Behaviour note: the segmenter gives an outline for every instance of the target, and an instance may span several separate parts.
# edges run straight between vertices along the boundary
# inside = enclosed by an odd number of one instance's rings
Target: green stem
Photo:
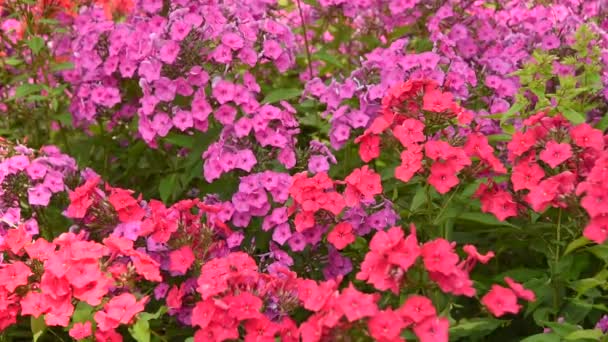
[[[305,45],[308,68],[310,78],[312,81],[313,75],[312,63],[310,51],[307,34],[307,29],[304,18],[303,12],[301,6],[300,0],[296,0],[298,10],[302,25],[303,35]]]
[[[46,240],[51,241],[53,240],[53,232],[49,230],[50,225],[47,219],[42,210],[34,207],[33,206],[33,210],[36,214],[36,218],[39,224],[39,232]]]
[[[553,302],[554,310],[556,318],[559,313],[560,302],[559,299],[559,285],[555,278],[557,274],[557,270],[559,262],[560,254],[561,232],[561,223],[562,211],[561,207],[558,211],[558,220],[556,230],[556,244],[555,257],[553,269],[552,283],[553,287]]]
[[[437,221],[441,216],[447,208],[449,203],[450,203],[454,196],[456,194],[459,187],[458,185],[452,192],[452,193],[448,199],[441,208],[439,212],[435,218],[434,223],[435,225],[437,222]]]
[[[560,253],[561,235],[561,223],[562,211],[561,207],[558,211],[558,221],[556,229],[556,238],[557,242],[556,243],[555,261],[556,267],[559,260]]]
[[[52,328],[50,328],[46,330],[52,333],[50,334],[52,334],[58,339],[63,342],[64,342],[64,339],[59,336],[56,332],[54,332]]]
[[[150,331],[153,335],[157,337],[162,341],[163,341],[167,342],[168,340],[162,335],[161,335],[155,331],[151,329],[150,330]]]

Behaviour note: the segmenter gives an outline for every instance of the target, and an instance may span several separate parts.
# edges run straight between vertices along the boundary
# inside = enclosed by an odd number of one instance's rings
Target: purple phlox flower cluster
[[[226,123],[217,142],[211,144],[202,156],[204,160],[204,177],[209,182],[219,178],[222,174],[236,169],[240,169],[247,172],[251,172],[254,166],[261,161],[273,162],[276,158],[287,170],[296,165],[296,137],[299,132],[298,123],[295,117],[295,110],[285,102],[280,107],[267,104],[256,108],[248,115],[244,115],[235,121],[236,110],[229,113],[231,123]],[[253,152],[261,148],[265,149],[257,155]]]
[[[326,279],[331,279],[336,278],[339,276],[345,276],[350,273],[353,269],[353,267],[351,259],[347,257],[340,254],[333,246],[329,245],[328,248],[328,262],[323,270],[323,274]]]
[[[0,241],[8,229],[21,225],[30,236],[39,235],[39,227],[36,214],[32,213],[32,217],[27,217],[22,210],[22,203],[27,203],[32,207],[45,207],[49,205],[53,196],[66,190],[65,182],[68,178],[76,175],[77,170],[75,160],[60,152],[55,146],[44,146],[38,151],[19,145],[6,147],[2,146],[0,153]]]
[[[19,200],[25,199],[32,206],[48,206],[52,196],[65,190],[64,180],[77,172],[76,163],[74,159],[62,153],[54,146],[45,146],[37,152],[22,146],[16,146],[10,155],[0,158],[0,211],[5,211],[11,208],[19,208]],[[18,188],[26,190],[20,192]],[[15,199],[14,195],[20,197]]]
[[[356,235],[363,236],[373,231],[382,230],[394,226],[399,218],[399,216],[393,207],[393,205],[389,200],[385,200],[380,203],[374,203],[370,205],[363,204],[349,208],[345,212],[342,220],[351,224]]]
[[[231,217],[232,224],[237,227],[247,227],[252,217],[264,217],[269,213],[273,202],[279,204],[285,203],[289,196],[288,190],[291,179],[289,174],[271,171],[265,171],[263,172],[241,177],[238,191],[232,196],[231,203],[233,210]],[[266,217],[272,217],[278,221],[278,215],[274,211],[271,215]],[[264,230],[268,230],[275,227],[267,223]]]
[[[91,125],[100,115],[108,114],[113,121],[129,120],[136,114],[139,119],[139,134],[150,146],[156,147],[156,137],[164,137],[174,128],[182,132],[196,130],[205,132],[208,128],[210,114],[222,125],[233,125],[240,111],[250,116],[260,105],[256,99],[260,89],[253,75],[249,73],[232,77],[227,71],[237,70],[239,64],[251,68],[271,65],[282,73],[294,64],[295,40],[290,28],[274,18],[273,8],[268,1],[242,1],[226,0],[214,2],[181,1],[173,4],[167,16],[161,16],[158,1],[140,2],[134,12],[121,22],[114,22],[105,18],[100,8],[86,8],[74,19],[72,44],[74,69],[64,72],[64,78],[72,84],[75,90],[71,110],[75,123],[82,126]],[[126,97],[120,89],[139,88],[142,94],[140,98],[129,96],[130,102],[125,101]],[[242,85],[234,82],[240,76],[243,80]]]

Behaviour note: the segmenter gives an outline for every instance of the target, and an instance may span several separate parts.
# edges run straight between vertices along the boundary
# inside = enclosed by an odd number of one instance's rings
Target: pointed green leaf
[[[426,197],[426,189],[423,185],[419,185],[415,194],[412,199],[412,201],[410,207],[410,211],[413,212],[417,210],[425,201]]]
[[[568,245],[564,253],[564,255],[566,255],[577,249],[578,249],[590,243],[588,239],[584,237],[581,237],[577,239],[568,244]]]
[[[29,41],[28,39],[27,44],[30,48],[34,54],[38,54],[44,46],[45,43],[43,38],[42,38],[38,36],[34,36]]]
[[[585,117],[580,113],[576,111],[571,108],[564,106],[559,106],[558,108],[562,113],[566,119],[575,124],[580,124],[585,122]]]
[[[478,318],[480,319],[462,320],[457,324],[450,327],[449,332],[450,338],[466,337],[470,338],[474,336],[478,337],[487,335],[496,329],[501,325],[502,321],[496,319],[490,318]]]
[[[15,93],[13,97],[16,98],[21,98],[41,91],[43,87],[39,84],[32,84],[26,83],[17,87]]]
[[[277,89],[271,92],[263,99],[262,103],[269,104],[278,102],[284,100],[295,98],[301,95],[301,90],[296,88],[285,88],[281,89]]]
[[[159,188],[159,193],[162,201],[166,203],[171,197],[175,190],[177,186],[177,177],[174,173],[165,177],[160,181]]]
[[[530,336],[520,341],[523,342],[560,342],[561,338],[557,335],[552,333],[547,334],[544,333],[538,334]]]
[[[47,327],[43,315],[42,315],[37,318],[36,318],[32,316],[30,322],[31,329],[33,337],[33,341],[36,342],[44,333]]]
[[[72,321],[75,322],[81,322],[92,321],[93,317],[93,313],[94,307],[85,302],[79,302],[76,306],[74,312],[72,316]]]
[[[581,330],[573,332],[566,336],[565,337],[566,340],[573,341],[578,341],[586,339],[597,341],[601,340],[600,339],[603,335],[602,331],[598,329],[587,329],[585,330]]]

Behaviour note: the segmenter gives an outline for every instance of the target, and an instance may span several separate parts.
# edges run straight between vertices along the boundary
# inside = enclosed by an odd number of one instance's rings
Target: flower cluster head
[[[401,227],[396,226],[391,228],[387,231],[379,231],[375,234],[370,242],[370,250],[366,255],[364,260],[361,264],[361,270],[357,275],[357,280],[365,280],[379,290],[383,291],[390,290],[395,293],[399,293],[401,285],[406,279],[405,274],[414,264],[420,255],[421,251],[418,242],[414,225],[411,225],[411,233],[404,239],[404,233]]]
[[[454,244],[442,239],[436,239],[420,245],[417,239],[415,226],[411,224],[410,229],[410,234],[404,238],[403,228],[397,226],[391,228],[387,231],[380,231],[376,233],[370,242],[370,249],[361,265],[361,270],[357,275],[357,279],[366,281],[377,289],[383,291],[390,290],[395,293],[399,293],[403,284],[408,283],[407,274],[421,256],[422,265],[428,273],[430,279],[436,282],[439,287],[443,292],[472,297],[476,292],[469,274],[477,262],[487,263],[494,255],[493,251],[485,255],[479,254],[474,246],[468,244],[463,248],[469,257],[461,261],[459,256],[454,252]]]
[[[345,207],[345,201],[343,196],[339,192],[335,191],[335,182],[325,173],[318,173],[309,178],[306,173],[300,173],[292,177],[292,183],[289,192],[294,201],[294,206],[292,210],[296,213],[294,221],[296,232],[302,232],[315,226],[315,214],[326,216],[328,214],[335,216],[339,215]]]
[[[509,173],[509,182],[497,184],[492,179],[487,183],[482,183],[474,196],[480,199],[482,211],[492,213],[500,220],[517,216],[527,208],[540,214],[551,207],[564,209],[580,205],[589,215],[591,219],[585,229],[584,235],[591,240],[602,244],[608,237],[605,216],[608,212],[608,208],[604,203],[606,153],[605,148],[605,138],[602,132],[586,123],[573,125],[560,114],[551,117],[544,110],[524,120],[524,128],[515,132],[507,145],[507,158],[512,167]]]
[[[217,142],[211,144],[202,156],[204,160],[204,176],[207,181],[212,182],[223,174],[238,168],[246,172],[251,172],[254,166],[277,159],[287,170],[292,168],[296,165],[295,136],[299,132],[298,123],[294,116],[295,111],[288,103],[283,103],[282,107],[267,105],[257,106],[244,116],[236,119],[237,111],[230,107],[220,107],[216,113],[222,111],[230,116],[229,120],[223,123],[224,127]]]
[[[239,337],[239,325],[242,324],[245,330],[245,340],[255,340],[262,339],[273,340],[275,336],[280,336],[283,341],[297,341],[298,337],[297,325],[287,316],[299,303],[297,296],[296,278],[295,274],[285,269],[276,277],[258,272],[255,260],[242,251],[229,254],[223,258],[214,259],[203,265],[200,276],[197,282],[197,291],[201,297],[192,310],[191,325],[200,329],[195,333],[195,340],[208,341],[222,341],[228,339],[234,339]]]
[[[0,228],[7,228],[22,225],[30,236],[36,236],[39,232],[39,228],[35,210],[49,206],[53,198],[61,198],[68,184],[77,178],[77,167],[74,159],[62,153],[54,146],[46,146],[37,151],[22,145],[14,145],[2,140],[0,144]],[[28,206],[23,206],[24,202]]]
[[[400,155],[401,163],[395,170],[395,178],[408,183],[416,174],[428,174],[427,181],[441,194],[447,193],[460,183],[458,175],[466,169],[468,174],[479,174],[484,172],[507,173],[501,161],[494,155],[494,150],[485,136],[479,133],[469,133],[464,142],[459,131],[464,131],[459,126],[470,123],[471,117],[469,113],[455,102],[449,92],[443,92],[433,80],[410,80],[409,81],[393,86],[382,100],[382,115],[377,117],[361,136],[356,138],[355,142],[360,144],[359,153],[362,160],[368,162],[380,156],[381,145],[390,143],[390,139],[382,139],[384,134],[397,140],[403,149]],[[477,158],[480,162],[473,165],[472,158]]]
[[[147,299],[143,297],[138,301],[133,294],[121,291],[130,287],[125,281],[130,278],[127,263],[122,259],[131,257],[140,261],[134,262],[135,270],[130,272],[154,280],[158,280],[158,264],[147,256],[133,249],[132,242],[118,238],[106,238],[103,243],[88,240],[85,233],[65,233],[50,242],[42,238],[35,239],[24,231],[22,226],[9,231],[1,249],[8,252],[12,262],[4,265],[1,270],[4,297],[4,307],[14,307],[11,317],[5,317],[8,323],[14,323],[17,314],[37,317],[44,315],[45,323],[49,326],[68,326],[77,303],[82,302],[92,306],[98,306],[106,299],[110,299],[95,316],[99,335],[112,334],[119,325],[132,323],[133,317],[144,308]],[[18,260],[27,256],[25,263]],[[20,234],[20,239],[11,238]],[[157,275],[153,277],[155,266]]]
[[[202,4],[195,2],[182,2],[171,5],[168,13],[163,12],[163,1],[142,1],[136,3],[133,12],[120,22],[109,20],[97,6],[84,8],[74,20],[72,37],[69,43],[75,68],[64,72],[63,76],[75,88],[70,109],[76,126],[87,127],[104,119],[110,119],[105,129],[109,130],[137,119],[139,137],[153,148],[173,130],[191,135],[196,132],[220,132],[219,137],[203,154],[205,179],[210,182],[218,178],[224,173],[237,169],[249,172],[258,164],[277,159],[288,169],[295,165],[295,136],[299,131],[294,108],[282,101],[280,106],[262,103],[261,89],[255,75],[257,69],[266,72],[283,72],[294,64],[295,43],[290,29],[278,20],[270,3],[257,1],[224,1]],[[137,97],[124,93],[126,88],[136,89]],[[242,67],[250,70],[241,72]]]
[[[400,308],[393,309],[389,307],[382,309],[378,306],[378,295],[365,293],[358,290],[351,283],[340,292],[334,279],[319,283],[312,280],[303,279],[298,282],[298,293],[303,307],[314,313],[299,327],[300,335],[303,341],[320,341],[330,338],[337,339],[351,327],[360,321],[366,322],[369,334],[377,341],[403,341],[400,337],[402,330],[406,328],[412,328],[417,337],[423,342],[440,341],[448,341],[448,319],[438,316],[431,300],[426,297],[418,295],[411,295]]]

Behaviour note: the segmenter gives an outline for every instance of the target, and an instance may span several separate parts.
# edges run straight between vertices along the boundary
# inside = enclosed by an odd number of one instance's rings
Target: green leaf
[[[568,244],[568,245],[564,253],[564,255],[566,255],[577,249],[586,245],[590,243],[590,242],[591,241],[584,237],[581,237],[577,239]]]
[[[357,251],[363,252],[363,251],[367,250],[368,246],[367,240],[366,240],[362,237],[358,236],[355,240],[349,247]]]
[[[578,341],[584,339],[588,339],[592,340],[599,341],[600,339],[603,335],[602,331],[598,329],[588,329],[584,330],[581,330],[573,332],[563,338],[567,339],[565,340],[571,340]]]
[[[38,54],[44,46],[45,44],[44,39],[38,36],[34,36],[34,37],[27,41],[27,44],[30,48],[34,54]]]
[[[17,87],[17,88],[15,92],[14,98],[21,98],[41,91],[43,87],[39,84],[32,84],[26,83]]]
[[[32,316],[30,322],[31,329],[33,337],[33,341],[36,342],[42,335],[45,331],[47,327],[43,315],[41,315],[37,318],[36,318]]]
[[[552,333],[547,334],[543,333],[539,334],[538,334],[530,336],[520,341],[521,342],[560,342],[561,338],[560,340],[560,336]]]
[[[574,281],[569,286],[576,291],[578,296],[582,295],[593,288],[604,285],[608,277],[608,270],[603,270],[598,273],[595,277],[582,279]]]
[[[600,259],[601,259],[606,263],[608,263],[608,245],[596,245],[594,246],[589,248],[586,250],[590,252],[593,254]]]
[[[460,194],[460,197],[467,201],[471,201],[471,198],[478,189],[481,184],[484,183],[484,179],[476,179],[476,180],[465,186]]]
[[[544,325],[550,328],[552,332],[553,333],[557,334],[562,337],[567,335],[579,329],[576,325],[570,324],[565,322],[561,323],[553,322],[544,322]]]
[[[566,305],[561,311],[562,315],[565,319],[565,321],[569,322],[572,324],[578,324],[584,321],[587,316],[593,308],[592,304],[582,301],[573,299],[568,301]]]
[[[412,201],[410,207],[410,211],[413,212],[415,211],[425,202],[426,198],[426,189],[423,185],[418,186],[418,187],[416,192],[412,199]]]
[[[167,312],[167,307],[163,306],[159,308],[156,313],[152,313],[144,312],[140,313],[138,316],[139,319],[150,320],[157,319],[162,315]]]
[[[457,218],[461,220],[473,221],[479,223],[490,226],[506,226],[517,227],[506,221],[499,221],[494,215],[485,213],[475,212],[466,212],[461,214]]]
[[[484,336],[490,333],[500,326],[503,321],[491,318],[479,318],[468,320],[464,319],[459,321],[457,325],[450,326],[449,332],[450,338],[455,338],[466,337],[470,338],[475,336],[476,337]]]
[[[145,312],[138,314],[137,322],[130,327],[129,331],[135,340],[139,342],[150,342],[151,333],[149,321],[158,318],[167,311],[167,307],[163,306],[154,314]]]
[[[93,317],[93,313],[94,307],[82,301],[77,304],[73,314],[72,317],[72,321],[74,322],[78,322],[83,323],[81,322],[91,321]]]
[[[496,275],[493,279],[496,281],[502,281],[505,277],[509,277],[515,280],[520,282],[534,279],[539,278],[545,275],[545,270],[541,269],[523,268],[514,268]]]
[[[16,66],[22,63],[22,60],[14,57],[11,57],[4,59],[4,63],[11,66]]]
[[[71,62],[61,62],[63,63],[54,64],[51,68],[52,71],[55,72],[66,70],[70,70],[74,68],[74,64]]]
[[[170,198],[177,186],[177,177],[174,173],[165,177],[160,181],[159,188],[159,193],[162,201],[166,203]]]
[[[136,323],[132,325],[129,329],[129,331],[135,340],[139,342],[150,342],[151,333],[149,324],[148,320],[142,319],[138,319]]]
[[[576,111],[571,108],[564,106],[558,106],[558,108],[562,113],[566,119],[575,124],[580,124],[585,122],[585,117],[580,113]]]
[[[274,103],[278,102],[282,100],[285,100],[297,97],[301,94],[301,90],[296,88],[284,88],[282,89],[277,89],[271,92],[263,99],[262,103],[268,103],[266,104]]]
[[[47,25],[54,25],[58,24],[58,21],[54,19],[45,18],[41,18],[36,20],[40,23],[43,23]]]
[[[489,142],[498,142],[509,141],[512,139],[512,135],[508,134],[495,134],[487,136]]]
[[[520,111],[524,108],[524,104],[520,102],[516,102],[516,103],[512,105],[510,109],[502,115],[502,116],[500,120],[501,127],[504,122],[505,122],[510,118],[514,116],[515,114],[516,113]]]
[[[600,120],[596,125],[596,128],[602,131],[606,131],[604,130],[608,129],[608,115],[605,113]]]
[[[194,141],[194,137],[189,135],[179,134],[171,132],[163,139],[167,142],[174,145],[182,147],[191,148],[193,147]]]

